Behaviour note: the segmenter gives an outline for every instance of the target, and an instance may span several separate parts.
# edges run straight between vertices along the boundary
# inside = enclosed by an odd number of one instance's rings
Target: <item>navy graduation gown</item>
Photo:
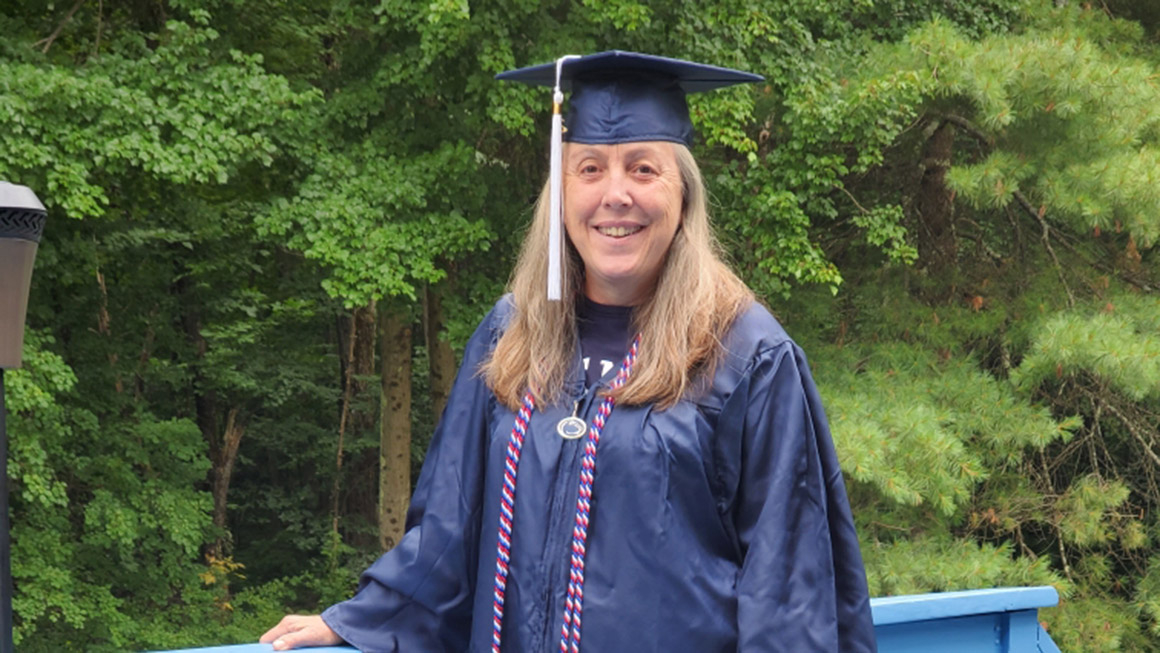
[[[605,653],[827,652],[864,653],[876,651],[864,570],[841,475],[822,407],[803,354],[764,307],[755,304],[739,317],[723,342],[726,351],[707,389],[663,411],[650,406],[617,406],[606,424],[597,454],[584,592],[581,650]],[[364,572],[356,596],[325,611],[322,618],[346,641],[367,653],[489,652],[502,462],[515,415],[494,398],[476,371],[500,335],[511,306],[506,298],[488,315],[469,342],[447,408],[434,437],[412,500],[405,538]],[[595,388],[585,391],[580,366],[566,391],[571,399],[532,415],[521,458],[503,631],[503,652],[524,653],[557,651],[567,582],[582,440],[562,440],[554,426],[579,403],[579,415],[591,420],[600,402]]]

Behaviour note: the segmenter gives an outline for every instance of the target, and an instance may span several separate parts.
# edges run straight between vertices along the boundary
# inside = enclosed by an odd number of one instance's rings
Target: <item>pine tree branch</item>
[[[870,521],[869,524],[875,526],[880,527],[884,529],[907,533],[911,533],[915,530],[910,527],[898,526],[889,524],[879,521]]]
[[[1014,532],[1017,543],[1024,554],[1033,560],[1037,559],[1038,557],[1035,553],[1026,543],[1022,531],[1022,527],[1020,523],[1015,526]]]
[[[1100,405],[1116,416],[1129,432],[1140,444],[1146,453],[1159,468],[1160,466],[1160,457],[1153,451],[1152,447],[1145,439],[1128,416],[1111,404],[1100,398]]]
[[[1020,191],[1014,191],[1013,196],[1027,212],[1036,218],[1042,228],[1042,239],[1049,254],[1054,262],[1058,276],[1067,293],[1069,308],[1075,308],[1075,297],[1063,274],[1063,269],[1050,241],[1050,229],[1044,217],[1045,207],[1037,211]]]
[[[1067,556],[1063,538],[1062,530],[1056,525],[1057,537],[1057,544],[1065,576],[1070,580],[1074,581],[1074,579],[1069,561]]]
[[[1150,291],[1154,288],[1148,284],[1132,278],[1116,270],[1111,266],[1099,261],[1093,261],[1084,256],[1061,236],[1056,240],[1074,254],[1082,257],[1087,263],[1119,278],[1126,283],[1146,291]],[[946,121],[956,124],[977,140],[990,147],[994,147],[994,142],[991,137],[965,118],[951,114],[943,116]],[[1026,211],[1036,219],[1042,227],[1044,223],[1042,218],[1021,193],[1017,191],[1014,195]],[[1012,224],[1014,228],[1017,242],[1022,245],[1021,234],[1017,223],[1008,212],[1008,217],[1012,219]],[[1058,267],[1058,261],[1048,242],[1047,247]]]
[[[945,114],[940,117],[945,121],[955,124],[979,142],[989,148],[993,148],[995,144],[993,137],[988,134],[964,117],[954,114]],[[1062,237],[1057,237],[1057,241],[1073,253],[1080,256],[1091,265],[1111,274],[1115,275],[1123,281],[1143,290],[1152,291],[1151,285],[1129,277],[1102,262],[1089,260]],[[1043,218],[1020,191],[1013,194],[1023,207],[1046,231],[1047,227]],[[1049,241],[1045,238],[1045,244],[1055,263],[1061,279],[1068,293],[1070,305],[1074,306],[1074,298],[1067,283],[1063,280],[1062,269]],[[1016,239],[1020,240],[1017,224],[1013,219],[1013,224],[1016,228]]]
[[[1100,473],[1100,458],[1095,449],[1095,440],[1103,440],[1103,431],[1100,427],[1100,415],[1103,414],[1103,406],[1096,404],[1095,409],[1095,414],[1092,419],[1092,433],[1085,438],[1088,442],[1088,455],[1092,457],[1092,469],[1095,470],[1095,478],[1104,480]]]
[[[1062,465],[1066,463],[1082,449],[1085,443],[1085,438],[1077,437],[1068,442],[1059,452],[1053,455],[1049,463],[1046,464],[1046,469],[1048,473],[1053,473]]]
[[[1089,265],[1118,278],[1122,281],[1141,290],[1149,292],[1154,290],[1153,286],[1129,275],[1104,262],[1097,259],[1091,259],[1077,249],[1078,248],[1067,240],[1065,232],[1056,231],[1057,236],[1056,241],[1063,246],[1069,251],[1082,259]]]
[[[989,148],[994,147],[995,143],[993,137],[979,128],[970,121],[963,117],[955,114],[945,114],[941,117],[946,121],[956,125],[960,127],[977,140]]]
[[[1017,218],[1009,203],[1003,209],[1008,221],[1012,227],[1012,232],[1014,235],[1016,251],[1019,257],[1023,255],[1025,248],[1022,231],[1019,220]]]
[[[1058,550],[1065,575],[1070,580],[1074,580],[1064,544],[1062,531],[1060,527],[1057,523],[1052,522],[1052,526],[1056,532]],[[1043,480],[1049,491],[1052,497],[1058,498],[1058,495],[1051,480],[1051,473],[1048,467],[1046,456],[1041,448],[1039,452],[1039,460],[1042,470]]]
[[[1102,412],[1102,405],[1089,398],[1089,401],[1094,405],[1093,409],[1092,428],[1088,435],[1083,438],[1087,443],[1092,467],[1096,477],[1102,481],[1099,460],[1095,446],[1095,441],[1097,437],[1101,435],[1099,425]]]
[[[998,263],[1003,261],[1004,257],[996,251],[985,241],[984,236],[985,230],[979,223],[964,216],[960,216],[956,219],[960,222],[973,226],[977,231],[973,234],[976,246],[980,250],[994,261]],[[965,233],[963,237],[968,237]]]
[[[1036,210],[1020,191],[1015,191],[1013,195],[1023,208],[1038,221],[1043,230],[1042,237],[1045,246],[1055,265],[1058,276],[1067,293],[1069,306],[1075,308],[1075,297],[1063,274],[1063,269],[1050,241],[1050,229],[1044,218],[1044,209]],[[965,118],[955,114],[944,114],[942,119],[959,127],[989,149],[994,147],[995,143],[993,137],[982,130],[973,123]]]

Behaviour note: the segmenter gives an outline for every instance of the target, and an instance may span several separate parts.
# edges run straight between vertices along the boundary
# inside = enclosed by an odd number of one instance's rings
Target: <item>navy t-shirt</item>
[[[603,305],[592,301],[585,297],[581,300],[577,313],[577,319],[582,360],[586,371],[586,382],[589,387],[600,381],[610,382],[618,371],[629,348],[634,335],[631,322],[632,314],[632,307]]]

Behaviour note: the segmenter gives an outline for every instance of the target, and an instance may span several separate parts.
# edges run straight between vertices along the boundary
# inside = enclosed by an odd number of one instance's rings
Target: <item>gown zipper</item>
[[[545,437],[553,437],[562,441],[553,492],[550,504],[550,524],[546,539],[545,550],[541,557],[540,568],[546,581],[541,597],[545,606],[544,621],[540,629],[541,644],[534,650],[549,651],[555,650],[560,636],[558,629],[562,622],[564,607],[562,598],[557,601],[557,594],[562,595],[561,588],[567,588],[571,549],[571,531],[575,521],[575,506],[579,477],[581,456],[587,436],[571,440],[559,437],[555,429],[556,421],[549,419],[545,425]],[[564,404],[573,403],[574,411],[565,411],[564,416],[575,413],[591,428],[590,413],[603,386],[598,383],[588,388],[579,396]]]

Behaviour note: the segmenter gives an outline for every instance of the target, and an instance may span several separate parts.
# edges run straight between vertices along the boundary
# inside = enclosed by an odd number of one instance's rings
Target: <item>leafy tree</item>
[[[881,591],[915,591],[1007,583],[1054,582],[1066,595],[1058,616],[1047,612],[1053,635],[1067,650],[1151,649],[1145,634],[1156,618],[1146,574],[1153,533],[1154,471],[1150,324],[1155,320],[1149,254],[1156,227],[1153,191],[1155,124],[1154,58],[1139,26],[1086,8],[1033,8],[1013,31],[976,36],[942,18],[910,30],[902,41],[871,44],[861,55],[791,89],[788,144],[803,127],[810,138],[836,126],[819,144],[848,143],[845,156],[832,156],[831,194],[845,201],[813,213],[809,224],[830,230],[821,242],[848,283],[836,300],[811,294],[792,298],[784,314],[820,339],[814,350],[856,499],[863,533],[875,541],[867,558],[872,583]],[[864,110],[876,117],[863,132],[856,127]],[[915,267],[898,271],[892,262],[910,259]],[[857,240],[885,246],[877,253]]]
[[[695,150],[713,194],[715,218],[736,266],[810,353],[838,442],[875,594],[1054,583],[1066,600],[1042,617],[1065,650],[1151,650],[1160,626],[1160,570],[1154,550],[1158,430],[1154,243],[1157,235],[1156,15],[1141,4],[1109,0],[1094,8],[1039,1],[671,2],[282,3],[271,0],[174,0],[124,3],[29,3],[0,12],[0,175],[36,188],[52,211],[36,272],[25,369],[9,375],[18,631],[21,650],[124,650],[250,639],[284,610],[314,609],[349,594],[357,570],[389,543],[409,489],[406,474],[422,457],[453,356],[500,290],[545,174],[545,93],[493,82],[495,72],[572,53],[615,48],[654,52],[763,72],[767,83],[690,98],[702,140]]]

